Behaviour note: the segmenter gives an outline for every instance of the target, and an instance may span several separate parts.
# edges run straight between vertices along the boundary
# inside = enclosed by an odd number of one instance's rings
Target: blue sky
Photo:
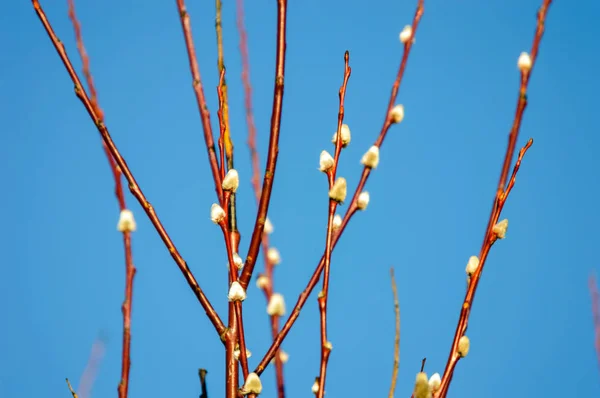
[[[334,347],[328,371],[327,396],[386,396],[392,365],[394,322],[388,268],[396,267],[402,316],[401,366],[397,396],[408,396],[423,356],[429,373],[443,371],[464,293],[466,260],[479,250],[515,109],[519,77],[516,62],[519,53],[530,49],[539,0],[428,2],[399,97],[407,112],[404,122],[391,131],[381,151],[381,164],[369,181],[370,207],[353,221],[333,255],[329,335]],[[3,46],[0,78],[1,152],[0,160],[3,264],[0,282],[0,397],[69,396],[64,377],[77,382],[99,332],[109,340],[94,389],[94,397],[115,396],[120,371],[121,305],[124,281],[123,249],[116,225],[118,214],[111,176],[97,132],[73,92],[72,85],[28,1],[5,3],[0,18]],[[550,9],[545,36],[531,82],[519,145],[535,138],[503,214],[511,221],[507,237],[493,248],[477,294],[469,328],[471,352],[457,367],[449,395],[461,397],[598,396],[600,391],[587,278],[598,266],[597,251],[599,181],[597,115],[600,61],[597,51],[599,3],[589,0],[572,3],[556,0]],[[113,138],[205,291],[221,314],[225,314],[227,289],[224,245],[220,231],[209,221],[209,207],[215,200],[175,2],[109,0],[98,2],[80,0],[77,6],[99,96]],[[276,271],[276,284],[291,308],[323,252],[327,206],[326,179],[317,171],[319,151],[326,149],[337,122],[338,89],[343,75],[343,52],[348,49],[353,70],[346,98],[346,120],[353,132],[352,144],[342,153],[340,171],[353,191],[361,169],[359,160],[379,131],[402,50],[397,33],[412,20],[416,1],[355,2],[308,0],[290,3],[286,81],[279,161],[270,214],[276,229],[271,240],[284,259]],[[128,203],[137,216],[138,230],[132,239],[137,272],[134,290],[131,397],[198,396],[197,367],[207,368],[211,397],[223,396],[224,355],[211,326],[138,204],[128,195]],[[276,2],[257,0],[246,7],[258,142],[264,159],[272,96]],[[256,209],[251,189],[234,2],[224,1],[224,23],[232,128],[241,179],[239,207],[243,249],[247,247]],[[283,346],[291,357],[285,369],[288,397],[307,396],[319,366],[318,306],[312,296]],[[197,51],[214,124],[216,120],[216,47],[213,2],[189,2]],[[270,343],[264,298],[253,285],[245,305],[247,339],[254,366]],[[48,15],[80,70],[65,2],[44,1]],[[274,372],[264,372],[265,396],[274,396]]]

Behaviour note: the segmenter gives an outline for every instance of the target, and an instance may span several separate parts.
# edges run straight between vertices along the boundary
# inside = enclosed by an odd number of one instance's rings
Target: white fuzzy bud
[[[334,158],[325,150],[323,150],[320,155],[319,166],[319,170],[325,173],[326,173],[333,168],[334,164]]]
[[[270,263],[274,265],[278,265],[281,261],[281,257],[279,252],[276,248],[272,247],[270,247],[267,252],[267,258]]]
[[[312,393],[316,395],[319,391],[319,378],[315,378],[315,380],[311,388]]]
[[[429,379],[429,385],[432,391],[432,392],[436,392],[439,388],[441,384],[441,377],[439,373],[434,373]]]
[[[495,233],[498,239],[503,239],[505,238],[508,226],[508,221],[509,220],[505,219],[499,222],[493,227],[492,232]]]
[[[263,231],[264,234],[269,234],[273,233],[274,229],[273,225],[270,220],[269,218],[266,218]]]
[[[379,163],[379,147],[372,145],[368,150],[363,156],[361,160],[361,164],[365,166],[373,169],[377,167]]]
[[[226,215],[225,212],[222,207],[218,204],[214,203],[211,207],[210,215],[211,219],[215,224],[219,224],[222,220],[223,221]]]
[[[246,299],[246,292],[239,282],[235,281],[231,284],[230,289],[228,294],[228,298],[229,302],[242,301]]]
[[[461,357],[465,357],[468,353],[470,348],[470,342],[469,338],[465,335],[464,335],[459,339],[458,346],[458,353]]]
[[[262,384],[260,379],[258,375],[254,372],[249,373],[242,388],[242,393],[246,395],[249,394],[260,394],[262,390]]]
[[[364,210],[366,209],[368,205],[370,200],[370,196],[368,192],[364,191],[359,194],[359,195],[357,199],[357,208],[360,210]]]
[[[282,350],[280,350],[279,353],[279,358],[284,365],[289,359],[289,354]],[[276,363],[275,362],[275,358],[274,356],[270,362],[272,364]]]
[[[400,41],[404,44],[405,44],[411,39],[413,31],[411,25],[406,25],[401,32],[399,36]]]
[[[225,176],[222,183],[222,189],[226,191],[236,192],[237,189],[239,185],[239,177],[238,172],[234,169],[230,169]]]
[[[241,351],[238,346],[234,351],[234,356],[236,360],[239,360],[241,353]],[[250,350],[246,349],[246,358],[250,358],[252,354]]]
[[[404,106],[400,104],[396,105],[392,109],[390,113],[390,118],[393,123],[400,123],[404,118]]]
[[[347,193],[347,184],[346,179],[342,177],[338,177],[331,188],[329,192],[329,198],[339,203],[343,203],[346,197]]]
[[[285,303],[284,299],[282,295],[278,293],[272,294],[267,306],[267,311],[268,315],[273,316],[281,316],[285,315],[286,310]]]
[[[233,256],[233,261],[238,270],[240,270],[242,269],[244,264],[243,260],[239,255],[238,253],[234,253]]]
[[[120,214],[117,226],[117,230],[121,232],[131,232],[135,231],[137,227],[132,211],[128,209],[125,209],[120,212]]]
[[[341,128],[341,139],[342,147],[345,147],[350,143],[351,139],[351,132],[348,125],[347,124],[343,124]],[[337,144],[337,132],[333,134],[332,143]]]
[[[415,385],[413,393],[413,398],[431,398],[431,388],[428,381],[427,375],[425,372],[421,372],[416,375]]]
[[[479,266],[479,260],[477,256],[471,256],[468,261],[466,268],[466,272],[468,276],[469,276],[473,275]]]
[[[526,73],[527,72],[531,69],[532,65],[532,61],[530,55],[526,52],[522,52],[519,57],[518,60],[518,67],[522,73]]]
[[[256,282],[256,286],[260,289],[266,289],[269,285],[269,278],[265,275],[259,275]]]
[[[343,221],[341,216],[338,214],[337,213],[334,217],[333,221],[333,225],[332,225],[334,230],[336,230],[341,227],[342,221]]]

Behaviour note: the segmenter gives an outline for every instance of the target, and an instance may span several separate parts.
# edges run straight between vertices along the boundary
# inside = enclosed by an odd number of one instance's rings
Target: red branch
[[[527,104],[527,89],[532,70],[535,63],[544,29],[544,25],[548,9],[552,0],[544,0],[537,17],[537,26],[530,54],[532,64],[530,70],[521,70],[521,80],[517,105],[514,121],[508,139],[508,147],[505,155],[497,189],[479,256],[479,266],[471,277],[461,309],[460,315],[447,363],[439,390],[435,395],[436,398],[444,398],[448,391],[455,367],[460,358],[458,350],[459,339],[464,336],[468,326],[468,322],[477,287],[489,252],[497,237],[493,230],[501,214],[502,209],[514,184],[517,173],[524,155],[533,142],[531,138],[520,151],[511,176],[507,185],[508,174],[513,157],[524,111]]]
[[[592,303],[592,309],[595,334],[594,342],[597,355],[599,369],[600,371],[600,293],[599,295],[596,279],[594,275],[591,275],[589,281],[589,287],[591,295]]]
[[[239,47],[242,60],[242,79],[244,88],[245,98],[246,119],[248,131],[248,138],[247,143],[250,151],[252,164],[252,174],[251,181],[257,202],[257,206],[260,202],[261,193],[260,180],[260,163],[256,140],[256,129],[253,116],[252,95],[252,87],[250,81],[250,71],[248,45],[247,35],[244,23],[244,5],[243,0],[237,0],[237,18],[236,18],[240,41]],[[274,265],[269,259],[268,255],[269,243],[269,239],[267,234],[263,232],[262,241],[262,249],[265,267],[265,275],[269,282],[262,289],[268,304],[274,291]],[[278,398],[284,398],[285,396],[283,365],[279,352],[275,357],[275,369]],[[279,316],[273,314],[270,319],[272,338],[276,337],[279,331]]]
[[[126,273],[125,296],[122,306],[123,324],[121,378],[118,389],[119,394],[119,398],[126,398],[128,394],[129,377],[131,362],[130,356],[131,338],[131,320],[133,285],[133,281],[136,270],[134,266],[131,247],[131,231],[123,231],[123,237],[125,256]],[[90,68],[89,58],[85,49],[82,36],[80,23],[76,17],[74,0],[68,0],[69,9],[68,14],[73,26],[75,32],[77,47],[83,66],[83,72],[90,94],[90,103],[97,117],[98,122],[104,124],[104,115],[98,103],[96,90]],[[121,211],[126,210],[126,204],[123,192],[121,180],[121,172],[114,159],[103,141],[103,147],[111,169],[115,183],[115,194]]]
[[[57,37],[38,0],[32,0],[33,6],[52,43],[63,63],[75,87],[75,92],[93,121],[96,125],[97,129],[114,160],[128,182],[131,193],[139,202],[167,248],[207,315],[219,335],[223,334],[226,329],[223,323],[200,287],[185,261],[176,248],[152,206],[143,193],[127,164],[114,143],[110,134],[104,123],[100,119],[80,81],[61,41]]]
[[[204,93],[198,63],[194,46],[189,14],[187,13],[184,0],[177,0],[177,5],[185,40],[191,74],[193,79],[193,87],[197,102],[203,128],[204,136],[207,149],[209,162],[213,176],[216,191],[219,201],[222,202],[223,191],[221,185],[221,178],[219,172],[219,166],[216,154],[209,112]]]
[[[338,202],[330,198],[328,204],[328,217],[324,258],[325,265],[324,270],[323,287],[318,298],[318,302],[320,313],[321,356],[320,363],[318,398],[324,398],[327,365],[331,350],[331,344],[327,338],[327,309],[330,274],[330,268],[332,251],[333,221]],[[351,72],[349,65],[349,52],[346,51],[344,57],[345,68],[343,82],[339,91],[339,101],[338,122],[335,147],[334,163],[332,168],[327,173],[329,189],[333,187],[335,180],[342,147],[342,135],[341,131],[344,117],[344,103],[347,85]]]
[[[277,0],[278,9],[277,14],[276,66],[275,67],[275,80],[268,152],[266,168],[264,174],[262,190],[255,223],[245,264],[240,277],[240,284],[246,289],[252,276],[262,238],[273,186],[279,148],[278,144],[279,142],[284,86],[286,41],[286,36],[287,0]]]
[[[260,375],[264,370],[277,351],[300,314],[300,312],[318,281],[325,264],[325,259],[323,255],[307,286],[300,295],[290,315],[265,355],[254,371]],[[404,74],[411,48],[413,44],[413,40],[408,40],[404,45],[404,51],[396,78],[392,88],[388,107],[386,113],[383,126],[377,139],[375,145],[379,147],[382,145],[392,123],[391,115],[391,111],[395,103]],[[359,194],[363,191],[365,185],[371,172],[371,168],[365,166],[362,173],[361,177],[350,204],[346,212],[341,225],[333,237],[332,250],[334,248],[350,220],[357,210],[357,202]],[[421,18],[424,11],[424,0],[418,0],[417,8],[413,19],[412,26],[413,38],[416,33]]]

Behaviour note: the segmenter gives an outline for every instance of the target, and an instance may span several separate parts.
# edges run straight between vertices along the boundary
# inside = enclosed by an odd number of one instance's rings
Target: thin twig
[[[125,269],[126,273],[125,296],[122,306],[123,324],[121,378],[118,389],[119,394],[119,398],[126,398],[128,394],[129,377],[131,362],[130,356],[131,346],[131,320],[133,285],[133,281],[136,270],[133,263],[131,243],[131,231],[122,231],[125,255]],[[69,7],[68,14],[73,26],[75,32],[77,47],[83,66],[83,72],[90,94],[90,102],[98,118],[98,122],[104,124],[104,115],[98,102],[97,97],[97,92],[94,84],[90,66],[90,62],[85,48],[81,31],[81,25],[76,16],[74,0],[68,0]],[[122,188],[121,177],[121,172],[107,148],[106,143],[103,142],[103,147],[109,163],[113,176],[115,184],[115,193],[119,206],[121,212],[126,210],[126,203]]]
[[[599,294],[595,275],[591,274],[589,281],[589,287],[591,295],[592,303],[592,310],[594,326],[595,334],[594,343],[596,351],[598,363],[599,370],[600,372],[600,294]]]
[[[279,149],[279,142],[284,86],[286,43],[286,36],[287,0],[277,0],[277,28],[276,51],[275,79],[269,143],[266,168],[264,174],[262,190],[255,223],[246,260],[240,278],[240,284],[246,289],[252,276],[252,275],[261,243],[272,191]]]
[[[201,388],[201,394],[198,398],[208,398],[207,384],[206,381],[207,370],[205,369],[199,369],[198,374],[199,372],[199,376]]]
[[[393,398],[394,396],[398,375],[399,370],[400,350],[400,310],[398,294],[393,267],[391,267],[390,270],[391,285],[393,294],[394,301],[395,323],[394,357],[393,370],[392,375],[391,384],[388,396],[389,398]]]
[[[332,252],[333,221],[338,204],[336,200],[330,198],[328,201],[328,217],[326,234],[325,255],[325,262],[323,282],[323,287],[318,298],[318,303],[320,312],[321,350],[319,382],[318,398],[323,398],[325,393],[326,374],[328,361],[331,351],[331,344],[328,340],[327,335],[327,310],[330,275],[331,258]],[[339,99],[338,122],[335,147],[334,163],[332,168],[327,173],[329,189],[332,189],[336,178],[337,168],[342,147],[342,136],[341,131],[345,113],[344,108],[344,104],[347,84],[351,74],[351,69],[349,65],[349,53],[347,50],[344,55],[344,73],[343,82],[339,91]]]
[[[82,398],[89,398],[91,395],[91,390],[98,372],[98,367],[104,356],[106,342],[104,337],[100,335],[93,344],[91,350],[86,367],[83,372],[78,385],[78,395]]]
[[[234,146],[231,137],[231,133],[229,119],[228,94],[228,88],[225,76],[225,68],[223,38],[222,25],[222,0],[216,0],[216,6],[215,27],[217,40],[218,58],[217,65],[220,76],[218,92],[219,92],[219,117],[221,128],[220,143],[224,146],[219,149],[225,150],[225,159],[221,159],[221,169],[225,171],[225,163],[227,163],[227,170],[234,169],[234,155],[233,150]],[[236,193],[232,193],[227,210],[229,223],[230,239],[232,239],[235,251],[237,254],[240,237],[237,225],[236,198]]]
[[[74,398],[78,398],[78,396],[74,389],[73,389],[71,384],[68,378],[66,378],[66,382],[68,386],[69,390]]]
[[[536,60],[540,43],[544,30],[545,19],[552,0],[544,0],[537,17],[537,26],[530,54],[532,67],[528,70],[521,70],[521,79],[517,105],[514,121],[508,139],[508,145],[501,171],[498,185],[479,256],[479,265],[471,277],[461,309],[460,315],[453,341],[438,393],[435,394],[436,398],[442,398],[446,397],[455,367],[461,356],[458,351],[459,340],[464,336],[468,326],[468,322],[478,284],[489,252],[497,237],[492,228],[497,223],[504,205],[512,188],[523,157],[533,142],[531,138],[520,151],[511,176],[507,183],[510,166],[513,158],[523,115],[527,102],[527,89],[532,70]]]
[[[226,329],[223,323],[200,287],[184,259],[178,251],[157,215],[153,207],[147,199],[118,149],[114,143],[108,130],[99,118],[93,106],[76,73],[63,45],[54,32],[38,0],[32,0],[33,6],[38,16],[75,86],[75,92],[93,121],[96,125],[98,131],[116,163],[128,182],[130,191],[139,202],[161,238],[207,315],[219,335],[223,334]]]
[[[262,373],[281,345],[288,333],[300,314],[300,312],[318,281],[325,265],[324,256],[322,256],[320,261],[306,287],[299,296],[293,310],[265,355],[254,371],[258,374]],[[383,125],[375,144],[378,148],[382,145],[392,123],[391,115],[390,114],[396,100],[406,67],[411,48],[413,44],[413,40],[408,40],[404,45],[404,51],[397,74],[396,79],[392,87],[390,98]],[[350,204],[346,212],[341,224],[333,238],[332,249],[334,248],[349,222],[358,209],[357,204],[359,194],[363,191],[365,185],[371,172],[371,168],[365,166],[358,184]],[[413,38],[416,33],[421,18],[424,11],[424,0],[418,0],[417,9],[412,24]]]
[[[260,203],[261,189],[260,182],[260,163],[256,140],[256,130],[252,108],[252,87],[250,81],[250,73],[249,56],[247,35],[244,23],[244,5],[243,0],[237,0],[237,13],[236,18],[240,41],[239,46],[242,62],[242,79],[244,88],[245,100],[246,120],[248,132],[247,144],[251,155],[252,173],[251,182],[255,194],[257,205]],[[262,289],[268,303],[274,291],[274,264],[270,261],[268,256],[269,242],[268,234],[263,233],[262,240],[262,250],[265,267],[265,275],[269,282]],[[278,398],[285,398],[285,387],[283,368],[283,363],[280,356],[280,350],[275,356],[275,369]],[[272,336],[273,340],[279,332],[279,316],[274,315],[269,316]]]
[[[222,202],[223,191],[221,185],[221,178],[219,172],[219,166],[215,150],[213,135],[208,108],[204,92],[198,63],[194,46],[191,28],[190,18],[186,8],[184,0],[176,0],[185,41],[189,64],[193,82],[193,87],[197,102],[204,134],[205,142],[208,153],[208,158],[212,173],[216,191],[219,202]]]

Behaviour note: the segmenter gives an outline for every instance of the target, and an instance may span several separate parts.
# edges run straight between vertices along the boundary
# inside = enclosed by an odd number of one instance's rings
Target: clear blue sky
[[[406,106],[406,121],[392,129],[382,149],[380,165],[369,182],[370,208],[356,217],[334,253],[329,328],[333,346],[327,386],[328,397],[386,396],[391,374],[394,324],[388,267],[396,266],[402,313],[401,366],[397,396],[408,396],[423,356],[429,373],[443,371],[464,293],[466,260],[479,250],[515,108],[519,76],[516,63],[519,53],[530,49],[539,0],[428,2],[398,100]],[[77,383],[98,333],[106,333],[109,341],[94,390],[94,397],[115,397],[120,369],[121,312],[124,278],[122,239],[115,229],[118,216],[111,175],[96,130],[75,95],[70,81],[28,1],[11,1],[1,7],[0,33],[3,38],[0,80],[0,163],[3,254],[0,281],[0,397],[70,396],[63,380],[67,376]],[[600,90],[598,45],[600,4],[591,0],[572,2],[556,0],[551,8],[539,59],[533,74],[519,145],[535,137],[503,214],[511,221],[507,237],[493,248],[475,302],[470,325],[471,353],[457,366],[450,397],[600,396],[600,378],[593,346],[593,329],[587,279],[592,270],[599,269],[597,252],[599,179],[598,94]],[[209,207],[215,201],[175,1],[78,1],[78,11],[107,125],[135,175],[215,307],[225,314],[227,288],[223,236],[209,220]],[[331,148],[330,139],[335,126],[344,50],[350,50],[353,72],[348,86],[346,116],[354,138],[342,155],[340,172],[354,189],[361,167],[358,160],[378,134],[401,53],[398,32],[412,20],[416,0],[375,2],[290,0],[286,83],[279,162],[270,215],[276,229],[271,242],[281,250],[283,261],[276,271],[276,285],[292,307],[323,251],[327,202],[325,177],[317,171],[319,151]],[[197,367],[208,368],[211,397],[223,396],[224,355],[211,326],[138,204],[128,195],[128,203],[138,218],[138,232],[132,237],[137,274],[134,291],[131,397],[198,396]],[[257,0],[246,6],[256,119],[264,161],[273,85],[275,1]],[[224,21],[232,127],[238,166],[243,182],[239,191],[243,249],[247,246],[256,208],[251,190],[234,3],[225,0]],[[313,296],[283,346],[291,358],[285,369],[289,397],[308,397],[319,363],[318,307]],[[189,1],[197,51],[214,124],[216,120],[216,48],[213,1]],[[254,366],[270,342],[263,295],[252,285],[245,308],[247,338]],[[48,15],[80,70],[65,2],[44,1]],[[265,396],[274,396],[274,373],[270,369],[264,374]]]

